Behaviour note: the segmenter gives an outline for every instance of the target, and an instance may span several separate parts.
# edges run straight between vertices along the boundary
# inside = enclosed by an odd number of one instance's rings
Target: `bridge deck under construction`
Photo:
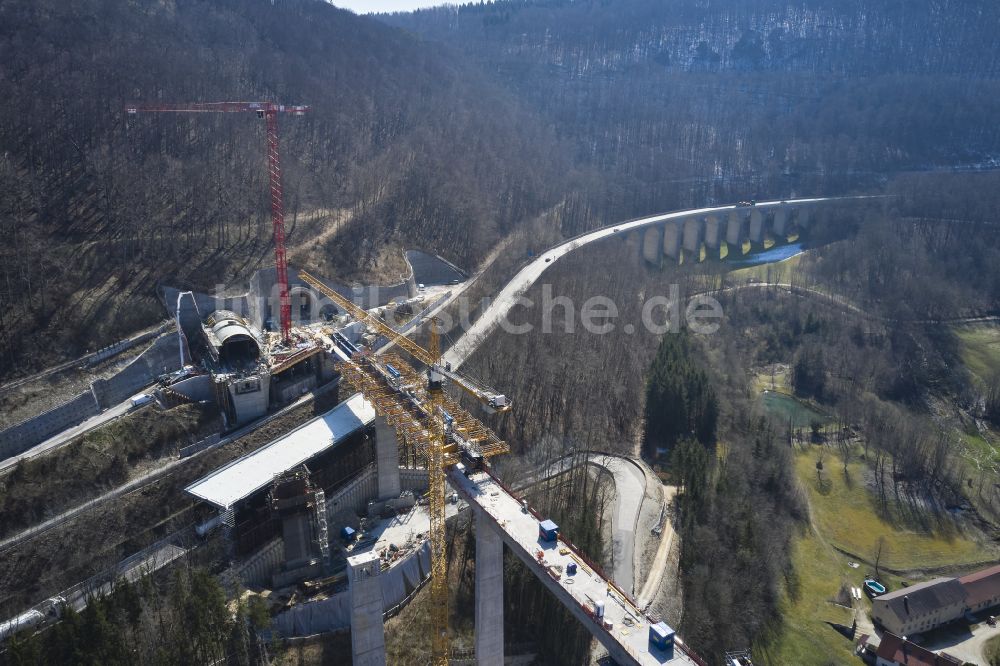
[[[587,627],[617,661],[641,665],[704,666],[704,661],[688,650],[678,638],[673,649],[659,650],[649,642],[649,627],[655,620],[637,608],[635,601],[618,588],[569,541],[561,537],[555,542],[542,541],[539,536],[539,518],[488,472],[479,472],[466,477],[458,468],[452,468],[448,475],[450,484],[464,499],[485,512],[499,528],[504,542]],[[589,610],[598,601],[604,602],[604,620],[595,618]],[[566,576],[567,566],[572,563],[577,564],[577,574]],[[549,570],[554,566],[562,566],[562,573],[558,580]],[[543,556],[541,561],[538,556],[540,550]],[[611,623],[606,629],[604,621]]]

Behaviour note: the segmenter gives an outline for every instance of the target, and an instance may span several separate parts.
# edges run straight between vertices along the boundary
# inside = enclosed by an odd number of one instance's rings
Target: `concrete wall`
[[[161,374],[175,371],[181,368],[179,353],[179,340],[175,333],[168,333],[157,339],[151,346],[113,377],[106,379],[99,379],[92,383],[91,389],[101,408],[104,409],[122,402],[147,386],[152,385]]]
[[[401,489],[415,492],[425,493],[429,487],[428,474],[427,469],[418,469],[400,468],[400,477]]]
[[[145,351],[111,378],[95,380],[91,385],[91,389],[52,409],[8,428],[0,432],[0,460],[23,452],[70,427],[74,426],[108,408],[122,402],[153,382],[162,372],[178,370],[180,366],[177,336],[172,331],[162,335]]]
[[[255,376],[259,383],[259,390],[252,390],[248,392],[237,393],[237,388],[244,380],[227,380],[226,387],[229,398],[235,412],[235,423],[228,424],[230,427],[250,422],[265,415],[270,401],[270,385],[271,375],[264,373]]]
[[[245,586],[264,587],[270,586],[273,573],[279,569],[284,559],[284,546],[283,541],[280,537],[272,540],[248,558],[236,571],[241,581]]]
[[[10,427],[0,432],[0,459],[5,459],[19,454],[70,427],[74,426],[99,413],[100,409],[91,391],[85,391],[72,399],[46,412]]]
[[[351,614],[352,600],[350,590],[332,595],[326,599],[299,604],[273,618],[272,629],[283,637],[306,636],[343,629],[351,627]],[[411,599],[413,594],[429,576],[430,546],[426,541],[419,549],[415,549],[377,576],[378,586],[370,590],[373,607],[380,606],[379,626],[405,603]],[[371,623],[367,629],[372,630],[376,627],[374,618],[369,618]],[[382,604],[375,604],[379,599]]]
[[[172,384],[169,388],[173,391],[186,397],[196,402],[207,401],[214,401],[215,397],[212,385],[211,376],[207,374],[203,374],[188,378],[176,383]]]
[[[301,378],[294,382],[280,382],[280,385],[274,387],[276,395],[277,402],[281,404],[287,404],[300,397],[311,389],[316,387],[318,381],[314,375]]]
[[[376,497],[378,490],[377,470],[373,464],[340,489],[328,495],[326,501],[326,505],[328,520],[333,521],[335,515],[345,509],[349,509],[360,515],[366,515],[368,501]]]

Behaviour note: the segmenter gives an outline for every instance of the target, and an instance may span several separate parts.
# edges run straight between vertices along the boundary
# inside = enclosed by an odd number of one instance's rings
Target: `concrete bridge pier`
[[[787,229],[788,213],[784,207],[780,207],[775,210],[772,221],[772,231],[775,237],[776,237],[783,242],[788,233]]]
[[[761,211],[755,208],[756,209],[751,210],[750,217],[749,238],[752,243],[759,244],[763,242],[764,238],[764,217]]]
[[[801,207],[796,210],[795,221],[801,232],[802,231],[808,228],[811,222],[811,216],[809,208],[805,207]]]
[[[700,249],[704,234],[704,224],[700,217],[693,217],[685,220],[683,231],[683,248],[686,253],[689,252],[695,255],[695,261],[700,260]]]
[[[475,653],[477,666],[503,666],[504,662],[503,566],[503,541],[493,524],[484,516],[482,511],[475,511],[476,542],[475,587]]]
[[[641,246],[641,258],[650,263],[658,265],[662,258],[662,249],[664,241],[664,229],[663,225],[656,225],[645,230]]]
[[[356,666],[386,666],[386,659],[383,620],[383,601],[380,580],[381,564],[379,555],[373,552],[347,557],[348,575],[351,605],[351,625],[352,663]]]
[[[680,253],[682,236],[682,230],[681,223],[677,222],[669,222],[663,225],[664,232],[663,249],[663,254],[677,261],[680,257]]]
[[[378,499],[384,500],[398,497],[401,491],[401,484],[399,466],[399,446],[397,437],[388,424],[379,418],[376,422],[376,447],[377,467]]]
[[[720,247],[724,230],[724,225],[719,216],[714,214],[706,217],[704,228],[704,242],[707,248],[715,251],[713,258],[717,259],[719,255],[718,251]]]
[[[734,210],[729,213],[726,229],[726,241],[730,248],[730,252],[741,252],[743,241],[745,237],[745,216],[743,212],[738,210]]]

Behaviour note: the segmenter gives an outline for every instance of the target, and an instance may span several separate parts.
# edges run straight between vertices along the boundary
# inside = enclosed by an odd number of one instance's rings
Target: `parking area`
[[[910,637],[912,641],[935,652],[943,651],[965,662],[977,664],[988,664],[983,654],[984,646],[988,640],[1000,634],[1000,625],[991,628],[986,621],[989,613],[977,614],[977,623],[955,623],[924,634]],[[990,613],[997,613],[998,609],[992,609]]]

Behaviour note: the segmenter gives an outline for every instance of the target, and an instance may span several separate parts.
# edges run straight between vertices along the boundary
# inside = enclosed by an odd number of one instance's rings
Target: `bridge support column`
[[[741,254],[742,243],[745,236],[744,231],[744,214],[738,210],[732,210],[729,215],[726,231],[726,241],[730,248],[730,252],[736,254]]]
[[[656,225],[656,226],[646,229],[643,235],[643,239],[641,249],[641,258],[647,262],[659,266],[662,257],[663,235],[663,225]]]
[[[386,661],[383,620],[383,602],[379,575],[381,571],[380,557],[376,554],[369,552],[347,558],[351,608],[351,625],[352,663],[356,666],[386,666]]]
[[[378,498],[382,500],[396,498],[400,495],[401,489],[399,466],[399,446],[395,432],[385,423],[383,418],[379,418],[376,422],[376,450],[377,466]]]
[[[810,223],[810,215],[811,211],[805,207],[801,207],[796,210],[796,223],[800,230],[803,230],[809,227]]]
[[[716,250],[719,248],[723,233],[722,231],[723,225],[718,215],[713,214],[706,217],[705,224],[704,242],[707,247]]]
[[[697,217],[693,217],[688,219],[684,222],[683,233],[683,248],[685,252],[693,254],[695,263],[700,259],[700,248],[703,241],[704,233],[704,224],[701,218]]]
[[[682,236],[682,227],[680,222],[668,222],[663,227],[664,230],[663,251],[666,256],[676,260],[680,258],[680,252]]]
[[[477,666],[504,666],[503,570],[503,542],[495,527],[480,511],[476,511],[475,622],[475,653]]]
[[[783,206],[774,211],[772,226],[773,234],[778,237],[780,241],[784,241],[787,234],[787,225],[788,215],[787,211]]]
[[[764,238],[764,217],[759,209],[752,209],[750,216],[750,228],[749,235],[751,242],[757,244],[763,242]]]

